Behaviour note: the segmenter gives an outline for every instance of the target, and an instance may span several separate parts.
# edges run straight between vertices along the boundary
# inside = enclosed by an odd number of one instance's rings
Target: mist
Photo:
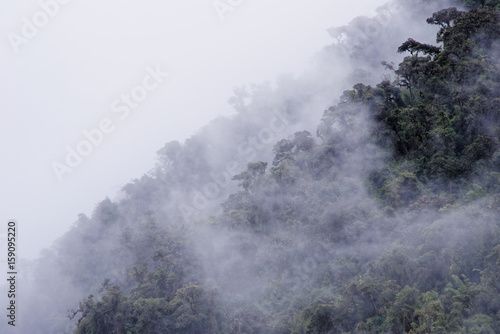
[[[419,60],[396,50],[409,38],[440,47],[439,52],[457,52],[451,40],[435,41],[439,26],[425,23],[434,12],[452,6],[468,10],[460,1],[400,1],[386,2],[320,3],[210,3],[156,4],[68,3],[32,38],[18,45],[4,44],[10,66],[1,66],[4,77],[14,79],[5,86],[9,125],[3,132],[6,142],[17,133],[14,148],[5,148],[6,161],[4,187],[17,190],[4,199],[5,212],[19,221],[19,308],[16,328],[1,325],[7,332],[46,333],[164,333],[406,333],[413,330],[443,332],[446,322],[458,332],[472,332],[479,324],[496,334],[498,318],[495,253],[498,249],[498,152],[496,105],[499,84],[494,74],[498,66],[498,37],[492,29],[477,38],[478,52],[489,57],[480,76],[457,80],[457,93],[447,91],[437,79],[414,79],[397,66]],[[467,97],[457,107],[445,98],[462,94],[482,94],[480,98]],[[34,9],[5,3],[6,10],[28,16]],[[431,52],[419,59],[438,67],[444,60]],[[9,15],[1,29],[8,34],[20,23]],[[444,126],[467,130],[452,150],[449,143],[458,137]],[[448,107],[460,115],[471,109],[477,113],[463,119],[448,117]],[[475,301],[465,302],[456,295],[467,288]],[[412,115],[426,107],[442,117]],[[20,165],[40,166],[28,174],[17,171]],[[403,302],[415,311],[405,316],[397,307]],[[439,312],[428,315],[431,302]],[[445,318],[445,314],[460,314],[462,318]]]
[[[150,170],[159,148],[168,141],[186,139],[211,120],[234,112],[227,102],[235,86],[272,80],[281,73],[300,73],[313,53],[328,42],[328,35],[324,32],[334,21],[343,24],[356,15],[373,13],[377,3],[364,1],[362,14],[353,7],[342,8],[345,16],[340,13],[338,4],[322,1],[309,6],[299,2],[242,4],[232,12],[225,12],[222,21],[210,0],[165,4],[128,2],[119,4],[90,2],[61,4],[57,14],[31,38],[19,41],[12,34],[23,38],[23,18],[30,19],[42,9],[36,1],[21,3],[6,2],[1,5],[3,43],[2,82],[5,111],[8,120],[2,127],[2,139],[12,144],[1,149],[6,162],[2,167],[2,184],[12,192],[2,198],[3,220],[15,218],[27,224],[24,230],[25,246],[20,255],[31,260],[69,227],[80,212],[91,214],[95,203],[106,196],[115,197],[124,184]],[[79,143],[86,139],[83,132],[98,128],[102,119],[110,119],[115,127],[79,165],[59,178],[53,167],[54,162],[66,165],[68,148],[76,150]],[[123,112],[113,112],[112,103],[141,83],[148,73],[146,69],[158,67],[170,76],[122,120]],[[282,17],[279,25],[271,24],[276,17]],[[261,20],[260,28],[254,24],[256,16]]]

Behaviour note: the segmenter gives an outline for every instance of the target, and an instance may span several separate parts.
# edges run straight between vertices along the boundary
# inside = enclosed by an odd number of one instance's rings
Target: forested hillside
[[[396,42],[400,47],[384,51],[386,62],[376,64],[383,76],[378,82],[363,82],[363,72],[350,77],[355,85],[317,119],[315,129],[301,123],[304,113],[317,113],[309,108],[319,105],[327,85],[301,85],[305,82],[284,78],[278,88],[255,87],[251,94],[241,88],[230,101],[238,112],[238,123],[219,118],[186,143],[170,142],[158,151],[158,165],[148,174],[124,187],[120,201],[103,200],[90,218],[82,215],[75,225],[37,265],[57,269],[65,280],[51,281],[54,271],[44,277],[42,269],[36,272],[38,281],[66,296],[69,290],[91,294],[70,309],[57,310],[63,319],[68,314],[75,325],[75,333],[223,333],[228,334],[293,333],[500,333],[500,0],[474,1],[467,0],[428,14],[420,24],[432,26],[438,38],[434,44],[420,42],[401,26],[406,38]],[[341,50],[332,45],[321,54],[321,62]],[[361,63],[362,51],[353,47],[350,55]],[[56,333],[61,319],[46,319]],[[31,314],[34,324],[45,310],[37,309]],[[203,138],[219,138],[210,145],[204,145]],[[399,63],[390,62],[400,53],[405,58]],[[236,160],[235,155],[243,156],[245,168]],[[231,137],[231,150],[221,149]],[[180,193],[183,186],[193,190]]]

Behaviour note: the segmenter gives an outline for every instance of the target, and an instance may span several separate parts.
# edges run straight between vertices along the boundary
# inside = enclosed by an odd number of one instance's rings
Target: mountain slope
[[[401,38],[398,50],[406,55],[398,66],[385,61],[386,73],[382,82],[358,83],[364,72],[360,69],[346,80],[356,85],[342,94],[339,103],[316,117],[320,124],[311,128],[308,115],[330,98],[330,82],[310,84],[317,77],[283,78],[276,89],[266,85],[255,86],[250,94],[240,89],[231,100],[238,114],[231,119],[218,119],[183,144],[173,141],[161,149],[155,170],[123,188],[124,198],[115,202],[107,199],[98,204],[91,218],[82,215],[74,226],[39,263],[35,275],[38,286],[44,286],[50,291],[73,291],[74,295],[89,294],[71,314],[77,322],[76,333],[496,333],[500,327],[500,218],[500,167],[499,130],[500,66],[498,56],[500,48],[498,1],[465,1],[472,9],[465,12],[451,8],[425,14],[438,33],[438,46]],[[53,306],[59,317],[42,320],[45,310],[34,307],[32,333],[36,333],[36,321],[43,332],[61,332],[69,301],[42,297],[35,305]],[[324,49],[318,61],[327,61],[332,54],[346,53],[368,70],[377,63],[358,50],[363,44],[347,49],[341,44]],[[406,11],[415,3],[408,0],[403,7]],[[54,270],[63,280],[53,281]]]

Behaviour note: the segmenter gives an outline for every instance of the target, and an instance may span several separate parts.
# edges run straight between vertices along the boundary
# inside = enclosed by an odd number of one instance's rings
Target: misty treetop
[[[410,36],[391,52],[405,54],[399,65],[385,61],[379,66],[388,70],[382,81],[374,85],[358,83],[341,95],[340,102],[326,110],[314,129],[301,127],[299,112],[302,102],[314,100],[313,89],[304,93],[297,81],[286,81],[278,90],[287,92],[285,101],[275,98],[270,87],[256,87],[252,95],[240,89],[232,100],[239,112],[234,119],[218,119],[184,143],[170,142],[158,151],[158,164],[152,172],[124,187],[121,201],[103,200],[90,218],[82,214],[76,224],[41,260],[33,275],[51,291],[75,288],[75,293],[88,295],[69,312],[75,333],[223,333],[227,334],[290,333],[500,333],[500,21],[498,0],[464,1],[465,11],[452,6],[430,14],[427,23],[437,28],[437,45],[422,43]],[[271,148],[252,146],[260,160],[245,159],[237,173],[227,173],[227,163],[239,154],[238,145],[250,144],[245,138],[260,126],[259,118],[272,119],[275,107],[281,110],[286,126],[295,129],[290,136],[277,138]],[[207,204],[211,217],[178,208],[197,208],[193,200],[210,183],[229,193],[219,203],[215,197]],[[204,136],[219,132],[236,139],[226,152],[216,150],[226,141],[209,146]],[[58,321],[44,320],[41,332],[59,332],[69,310],[60,308]],[[65,279],[57,287],[42,267],[56,268]],[[62,305],[43,295],[34,305]],[[32,307],[32,319],[44,314],[40,307]],[[300,97],[288,92],[303,92]],[[31,332],[38,333],[34,322]]]

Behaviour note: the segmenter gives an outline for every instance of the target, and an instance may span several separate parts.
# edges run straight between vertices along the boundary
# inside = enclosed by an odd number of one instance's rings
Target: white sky
[[[59,8],[59,12],[15,53],[7,37],[9,33],[21,34],[23,16],[30,19],[41,10],[38,1],[1,0],[0,6],[0,90],[2,119],[0,123],[0,225],[5,230],[7,219],[16,218],[20,227],[19,255],[25,258],[35,258],[41,249],[47,247],[76,221],[78,212],[91,214],[96,203],[107,196],[113,198],[122,186],[150,170],[154,165],[157,150],[170,140],[184,140],[209,121],[220,115],[228,115],[233,112],[227,102],[235,86],[272,80],[282,73],[300,73],[312,55],[330,42],[326,28],[345,24],[357,15],[373,16],[375,8],[383,4],[385,0],[244,0],[221,21],[210,0],[107,0],[73,0]],[[63,182],[59,182],[51,167],[54,160],[64,163],[67,145],[74,148],[84,139],[82,131],[96,128],[104,117],[111,119],[116,127],[72,173],[64,175]],[[154,67],[158,64],[171,75],[122,121],[111,109],[112,102],[142,82],[148,66]]]

